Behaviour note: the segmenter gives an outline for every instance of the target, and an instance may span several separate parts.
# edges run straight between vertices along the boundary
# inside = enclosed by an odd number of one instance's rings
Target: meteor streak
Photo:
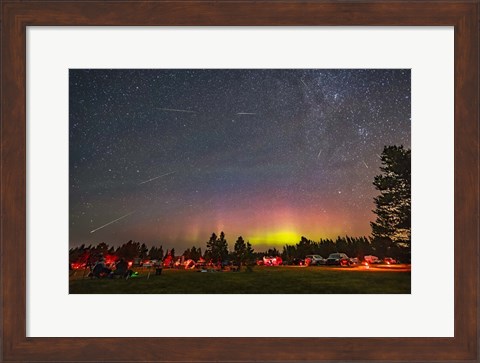
[[[237,115],[256,115],[256,113],[242,112],[238,112]]]
[[[367,164],[366,165],[365,161],[362,160],[362,161],[366,168],[369,168]]]
[[[144,184],[157,179],[174,173],[177,171],[172,171],[174,172],[171,172],[164,174],[161,175],[150,179],[142,182],[137,185],[139,185]]]
[[[196,111],[186,110],[178,109],[162,108],[158,108],[159,110],[175,112],[188,113],[192,113],[196,114],[197,113]]]
[[[110,222],[99,227],[89,232],[92,233],[93,233],[103,228],[120,220],[127,217],[128,216],[136,212],[134,211],[132,212],[131,212]]]

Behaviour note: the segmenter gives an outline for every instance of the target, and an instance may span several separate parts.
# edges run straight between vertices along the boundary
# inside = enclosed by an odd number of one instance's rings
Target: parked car
[[[147,260],[145,260],[143,261],[141,266],[147,268],[153,267],[155,263],[153,261]]]
[[[369,264],[377,264],[381,263],[381,260],[376,256],[371,255],[367,255],[365,256],[364,257],[364,261]]]
[[[307,255],[305,259],[305,263],[307,266],[314,265],[325,265],[326,263],[326,259],[319,255]]]
[[[394,259],[389,257],[385,257],[383,261],[384,261],[384,263],[388,265],[395,264],[398,262]]]
[[[263,259],[263,265],[268,266],[278,266],[282,264],[282,258],[279,256],[264,256]]]
[[[303,266],[305,265],[305,261],[301,259],[297,258],[294,258],[291,263],[291,265],[296,265]]]
[[[344,253],[333,253],[331,254],[330,254],[326,261],[327,266],[328,265],[335,265],[346,266],[350,266],[351,264],[350,258]]]
[[[353,265],[358,265],[360,263],[359,259],[355,257],[356,258],[350,258],[350,264]]]

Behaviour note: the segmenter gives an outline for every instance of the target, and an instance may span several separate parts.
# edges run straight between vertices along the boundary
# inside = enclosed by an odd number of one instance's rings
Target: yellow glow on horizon
[[[280,230],[269,232],[259,233],[255,235],[250,237],[249,240],[252,244],[265,244],[276,245],[295,244],[300,241],[301,235],[297,232],[293,230],[285,229],[284,230]]]

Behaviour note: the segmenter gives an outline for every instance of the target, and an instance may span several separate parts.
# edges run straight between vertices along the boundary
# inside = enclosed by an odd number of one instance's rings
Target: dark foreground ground
[[[79,270],[70,276],[70,294],[202,294],[206,293],[231,294],[360,294],[409,294],[411,290],[411,275],[409,266],[401,266],[365,269],[363,266],[354,268],[324,267],[300,267],[296,266],[264,267],[253,267],[253,272],[246,272],[244,268],[241,272],[197,272],[197,270],[169,269],[164,270],[160,276],[155,276],[154,271],[148,277],[148,270],[138,270],[139,276],[127,280],[119,279],[97,279],[83,278],[83,271]]]

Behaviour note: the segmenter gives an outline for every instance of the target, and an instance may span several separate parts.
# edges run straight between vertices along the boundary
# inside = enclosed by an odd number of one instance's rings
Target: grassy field
[[[281,266],[283,267],[254,267],[253,272],[220,272],[202,273],[195,270],[171,269],[164,270],[160,276],[151,275],[147,280],[148,270],[139,270],[139,276],[127,280],[119,279],[98,279],[82,278],[84,272],[78,271],[70,278],[70,293],[75,294],[201,294],[205,293],[232,294],[301,294],[305,293],[320,294],[409,294],[411,290],[411,271],[400,270],[396,271],[377,269],[316,267]]]

